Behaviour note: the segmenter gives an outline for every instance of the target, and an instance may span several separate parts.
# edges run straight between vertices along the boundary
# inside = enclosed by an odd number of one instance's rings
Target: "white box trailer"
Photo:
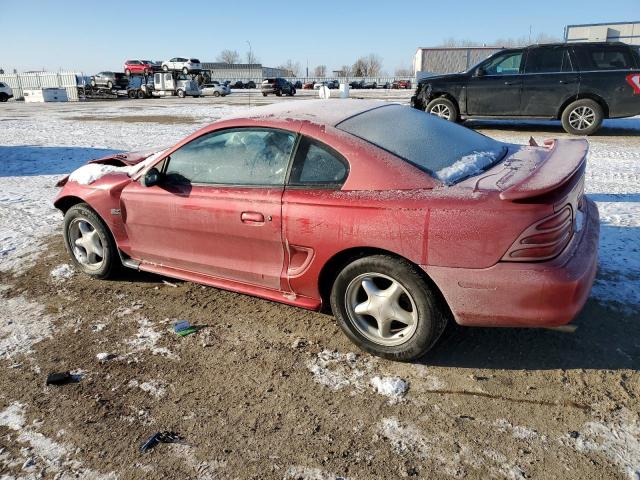
[[[23,89],[24,101],[27,103],[32,103],[37,102],[41,103],[48,102],[68,102],[69,100],[66,89],[64,88],[43,88],[39,89]]]
[[[201,92],[195,80],[179,79],[175,72],[160,72],[154,74],[154,82],[152,94],[154,96],[172,96],[176,95],[180,97],[191,96],[197,97],[201,95]]]

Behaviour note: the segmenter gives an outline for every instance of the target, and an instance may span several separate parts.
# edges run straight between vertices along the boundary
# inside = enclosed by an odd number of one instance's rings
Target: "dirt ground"
[[[46,254],[35,267],[16,277],[0,276],[0,284],[13,285],[2,293],[2,303],[32,301],[44,305],[41,320],[44,339],[28,350],[0,359],[0,475],[4,478],[334,479],[449,478],[632,478],[640,463],[638,456],[639,328],[638,317],[591,301],[576,323],[579,327],[575,334],[538,330],[449,328],[439,345],[419,364],[398,364],[356,352],[331,317],[220,290],[130,271],[113,281],[97,281],[76,273],[57,279],[50,275],[53,268],[69,262],[60,235],[50,238]],[[377,393],[370,382],[375,377],[401,377],[409,386],[405,396],[394,398]],[[175,431],[183,436],[185,444],[162,444],[144,454],[138,450],[147,437],[159,430]],[[77,375],[77,382],[61,386],[45,386],[46,373],[67,370]],[[177,318],[203,327],[195,334],[180,338],[170,328]]]

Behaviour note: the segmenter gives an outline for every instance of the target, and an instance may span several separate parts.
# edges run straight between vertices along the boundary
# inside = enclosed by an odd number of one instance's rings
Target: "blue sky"
[[[640,20],[640,0],[605,1],[600,0],[474,1],[375,1],[309,2],[284,0],[191,2],[155,0],[148,2],[97,3],[91,4],[67,1],[0,0],[0,65],[5,71],[34,69],[71,70],[92,73],[99,70],[120,69],[125,58],[146,58],[160,60],[179,55],[197,57],[204,61],[214,61],[220,50],[227,48],[237,50],[244,56],[250,41],[259,61],[268,66],[276,66],[290,58],[300,62],[304,70],[308,61],[310,72],[317,64],[325,64],[331,70],[353,62],[359,56],[374,52],[382,57],[385,70],[391,74],[399,66],[409,67],[417,46],[434,46],[450,37],[475,40],[489,44],[498,38],[528,37],[530,25],[534,38],[539,32],[562,37],[565,24]],[[264,5],[274,5],[273,11]]]

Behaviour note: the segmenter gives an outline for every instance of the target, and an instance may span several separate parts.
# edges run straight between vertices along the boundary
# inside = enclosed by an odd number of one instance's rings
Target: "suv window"
[[[292,133],[274,129],[247,129],[226,130],[203,135],[185,145],[170,155],[165,172],[168,181],[175,183],[192,183],[242,185],[284,185],[287,170],[296,135]]]
[[[505,75],[520,74],[520,66],[522,61],[523,51],[511,52],[496,56],[487,62],[482,67],[487,75]]]
[[[592,45],[581,47],[573,47],[582,70],[606,70],[627,69],[634,68],[634,62],[629,48],[622,46]]]
[[[298,147],[289,182],[290,185],[327,185],[334,186],[341,185],[344,181],[348,172],[348,164],[344,158],[330,147],[314,140],[303,137]]]
[[[563,72],[569,72],[573,71],[567,47],[561,47],[556,46],[552,47],[539,47],[530,49],[527,55],[525,73],[540,73]]]

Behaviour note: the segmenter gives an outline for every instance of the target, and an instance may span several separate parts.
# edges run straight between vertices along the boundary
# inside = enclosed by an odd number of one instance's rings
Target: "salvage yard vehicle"
[[[193,58],[175,57],[167,61],[162,62],[161,67],[164,72],[174,71],[178,71],[184,74],[199,73],[202,69],[201,65],[200,60]]]
[[[6,102],[11,98],[13,97],[13,92],[12,90],[6,83],[0,82],[0,102]]]
[[[125,74],[117,72],[105,71],[98,73],[91,77],[90,84],[93,88],[105,87],[110,90],[115,88],[118,89],[127,89],[128,83],[129,85],[129,80]]]
[[[640,115],[640,53],[637,47],[617,42],[586,42],[537,45],[500,51],[464,73],[430,77],[420,82],[412,101],[415,107],[451,121],[469,118],[539,118],[560,120],[565,131],[577,135],[590,135],[597,131],[605,118],[620,118]]]
[[[205,96],[212,96],[216,97],[225,96],[231,93],[230,87],[226,85],[222,85],[218,82],[214,82],[203,84],[200,88],[200,95]]]
[[[177,72],[162,72],[154,74],[152,95],[157,97],[166,96],[172,96],[176,95],[181,98],[188,96],[199,97],[201,93],[196,81],[179,75]]]
[[[359,100],[311,100],[303,102],[286,102],[250,110],[243,115],[224,119],[201,129],[174,146],[158,152],[119,154],[92,161],[58,182],[63,187],[53,204],[64,213],[64,243],[76,268],[97,279],[110,277],[122,266],[209,285],[313,310],[330,309],[347,336],[364,350],[391,359],[407,361],[420,357],[435,344],[450,319],[467,326],[555,327],[571,322],[585,304],[596,273],[599,224],[597,206],[583,194],[588,143],[582,139],[549,140],[542,146],[524,146],[497,142],[470,129],[400,104]]]
[[[133,74],[146,75],[151,75],[154,71],[154,67],[153,62],[146,60],[126,60],[123,68],[125,75],[129,76]]]
[[[266,79],[262,82],[261,87],[261,91],[262,95],[266,97],[269,94],[275,94],[276,96],[280,96],[284,95],[293,96],[295,95],[296,91],[294,87],[290,82],[283,78],[272,78]]]

